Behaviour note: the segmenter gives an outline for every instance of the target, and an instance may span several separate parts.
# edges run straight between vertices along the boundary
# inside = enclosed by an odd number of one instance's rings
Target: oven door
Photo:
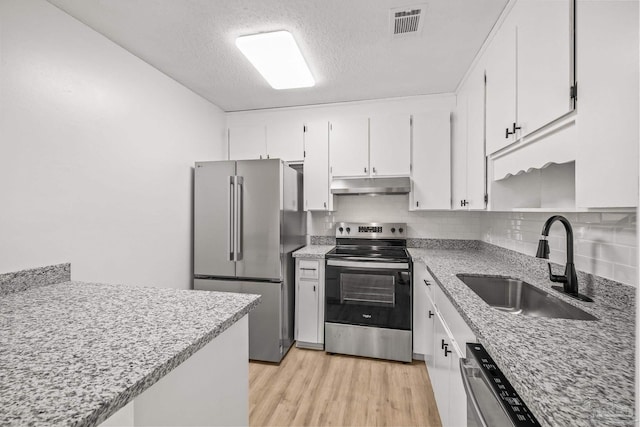
[[[325,312],[325,322],[406,330],[411,330],[412,309],[411,296],[411,262],[366,261],[338,259],[327,259],[325,273],[325,293],[326,297]]]

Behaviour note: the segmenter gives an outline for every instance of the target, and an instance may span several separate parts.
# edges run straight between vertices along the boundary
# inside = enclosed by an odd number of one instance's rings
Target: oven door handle
[[[327,266],[347,267],[362,268],[376,270],[409,270],[409,264],[407,263],[374,262],[354,261],[350,261],[333,259],[329,259],[327,262]]]

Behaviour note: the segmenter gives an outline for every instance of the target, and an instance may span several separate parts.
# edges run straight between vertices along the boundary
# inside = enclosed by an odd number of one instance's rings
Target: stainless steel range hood
[[[394,178],[352,178],[334,179],[331,184],[331,193],[335,195],[362,195],[367,194],[372,195],[395,194],[407,194],[411,191],[410,177],[396,177]]]

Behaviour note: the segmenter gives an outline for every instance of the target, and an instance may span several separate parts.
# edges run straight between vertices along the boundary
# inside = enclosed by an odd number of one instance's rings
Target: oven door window
[[[325,285],[326,302],[325,307],[325,321],[327,322],[396,329],[411,330],[411,285],[410,272],[401,270],[381,270],[327,266],[326,270]]]
[[[395,275],[374,275],[358,273],[340,273],[341,304],[361,304],[374,306],[378,305],[393,308],[395,305]]]

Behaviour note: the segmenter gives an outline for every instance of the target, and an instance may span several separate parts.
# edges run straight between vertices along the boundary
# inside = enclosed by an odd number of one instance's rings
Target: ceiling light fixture
[[[297,44],[291,33],[283,30],[279,31],[242,36],[236,39],[236,45],[258,71],[274,89],[289,89],[315,86],[315,81]]]

